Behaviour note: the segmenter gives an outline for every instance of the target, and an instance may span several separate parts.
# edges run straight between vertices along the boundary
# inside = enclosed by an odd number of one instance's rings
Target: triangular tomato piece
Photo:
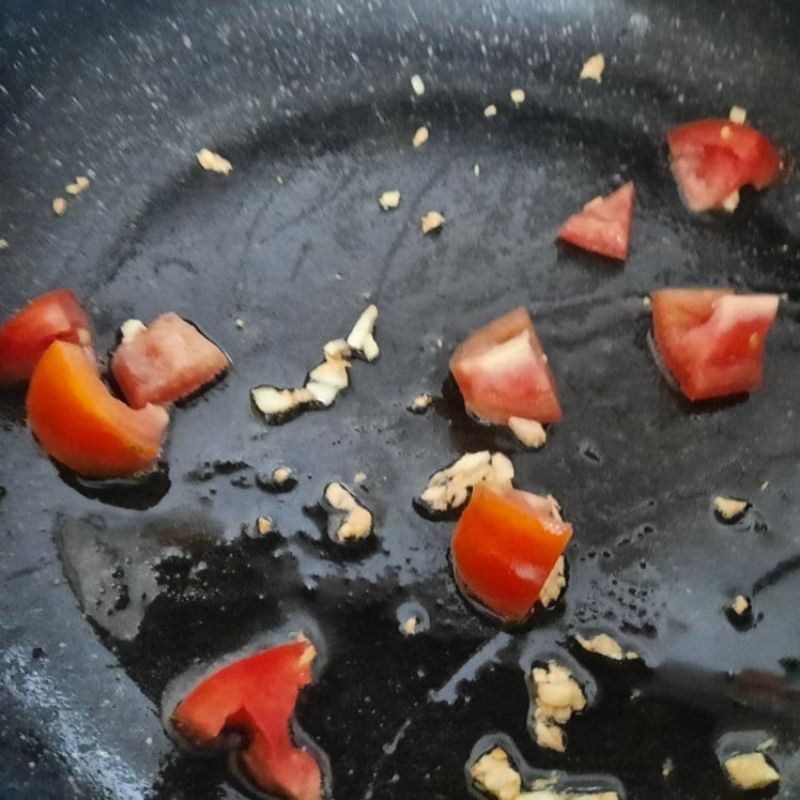
[[[599,196],[587,203],[582,210],[568,218],[558,231],[559,238],[583,249],[616,259],[625,260],[628,254],[630,230],[635,192],[634,183],[630,181],[606,197]]]

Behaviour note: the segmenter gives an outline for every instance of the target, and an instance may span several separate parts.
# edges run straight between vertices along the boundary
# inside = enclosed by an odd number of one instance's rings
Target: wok
[[[732,798],[717,753],[774,740],[769,753],[782,775],[778,798],[800,797],[796,680],[800,643],[796,598],[800,587],[798,237],[800,199],[790,165],[798,140],[800,14],[795,3],[673,0],[437,2],[126,0],[5,0],[0,21],[0,233],[11,245],[0,257],[3,315],[45,289],[69,285],[87,301],[102,351],[128,316],[147,320],[170,308],[197,324],[228,351],[235,365],[227,379],[174,413],[164,472],[144,487],[85,485],[57,473],[26,429],[21,392],[3,395],[0,476],[0,782],[3,798],[240,798],[222,758],[196,759],[180,752],[162,726],[160,703],[166,686],[184,671],[292,630],[308,630],[321,650],[318,680],[301,695],[297,722],[327,756],[332,798],[457,798],[471,796],[464,764],[497,740],[532,770],[558,770],[587,785],[614,779],[632,800]],[[563,604],[520,631],[503,630],[462,601],[447,564],[450,524],[425,520],[411,506],[430,474],[464,452],[486,448],[511,454],[520,487],[555,493],[577,532],[568,551],[569,587]],[[667,285],[705,285],[788,293],[767,347],[765,388],[748,398],[691,407],[665,384],[648,355],[646,294]],[[505,432],[473,423],[446,377],[448,355],[470,330],[520,303],[530,307],[553,366],[566,414],[541,452],[527,452]],[[735,215],[690,215],[669,174],[663,134],[674,123],[726,113],[735,103],[787,153],[787,177],[763,194],[746,193]],[[380,360],[355,365],[352,386],[331,409],[268,428],[251,409],[247,391],[256,384],[295,385],[319,356],[321,344],[347,331],[369,299],[379,305]],[[565,755],[537,749],[527,728],[526,668],[555,653],[587,678],[593,704],[570,723]],[[553,244],[558,223],[589,199],[632,178],[638,188],[630,259],[623,266]],[[376,545],[366,551],[341,553],[321,533],[313,510],[326,482],[367,474],[365,501],[376,515]],[[575,649],[572,634],[610,632],[643,656],[622,666]],[[710,508],[717,494],[748,498],[753,507],[736,526],[721,525]],[[262,491],[256,476],[283,463],[299,475],[298,488],[279,496]],[[408,639],[398,634],[398,609],[406,602],[430,616],[429,630]],[[755,617],[746,631],[731,626],[723,610],[739,592],[753,596]],[[227,179],[200,170],[193,155],[202,146],[220,151],[235,165]],[[94,181],[59,219],[50,202],[80,173]],[[260,513],[275,517],[282,536],[262,542],[241,533]],[[601,83],[577,80],[583,61],[600,51],[608,63]],[[418,218],[434,208],[448,219],[440,236],[421,236]],[[437,396],[428,415],[411,415],[405,407],[422,390]],[[389,188],[401,190],[400,208],[384,214],[376,199]],[[420,124],[430,127],[430,141],[415,151],[410,138]],[[508,99],[513,87],[527,92],[519,108]],[[414,73],[425,81],[424,95],[411,90]]]

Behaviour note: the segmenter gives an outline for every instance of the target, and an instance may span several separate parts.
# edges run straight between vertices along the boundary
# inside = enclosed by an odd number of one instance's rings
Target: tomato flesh
[[[228,368],[229,362],[224,352],[194,327],[172,311],[160,316],[130,341],[122,343],[114,352],[111,367],[114,378],[131,406],[138,409],[149,403],[165,404],[184,399],[215,379]]]
[[[569,217],[557,232],[559,238],[581,248],[601,255],[624,261],[628,256],[630,232],[635,191],[633,182],[628,182],[606,197],[598,197],[585,205],[583,210]]]
[[[31,378],[26,399],[27,414],[31,428],[45,451],[56,460],[84,476],[98,478],[127,476],[152,468],[158,458],[169,418],[166,410],[158,406],[149,406],[135,411],[113,396],[98,376],[94,362],[80,345],[55,340],[40,358]]]
[[[300,690],[312,681],[311,666],[315,653],[313,645],[304,639],[273,647],[235,662],[219,670],[204,680],[177,705],[171,716],[172,725],[191,743],[201,748],[212,747],[225,731],[236,730],[247,734],[239,754],[249,776],[260,789],[294,800],[320,800],[322,793],[321,770],[315,759],[306,751],[295,746],[290,737],[290,722]]]
[[[765,338],[777,314],[779,299],[776,295],[737,295],[728,290],[698,289],[666,289],[655,292],[652,297],[654,337],[661,357],[666,367],[675,378],[684,394],[691,400],[702,400],[747,392],[760,386],[763,378],[763,354]]]
[[[451,545],[454,569],[458,581],[470,595],[495,614],[507,621],[522,621],[530,614],[546,581],[571,538],[572,528],[553,511],[553,501],[515,489],[497,491],[480,485],[475,488],[468,504],[458,523]]]
[[[728,196],[750,184],[760,191],[774,181],[780,170],[780,154],[768,138],[751,127],[724,119],[707,119],[685,124],[672,129],[667,135],[673,173],[684,197],[691,210],[698,212],[722,207]]]
[[[450,360],[450,368],[462,394],[467,410],[485,422],[505,425],[512,416],[534,419],[542,423],[557,422],[562,415],[553,377],[528,311],[521,307],[497,319],[473,333],[457,348]]]
[[[28,380],[42,355],[52,342],[58,340],[66,341],[81,345],[90,353],[92,352],[92,339],[90,322],[76,295],[71,290],[59,289],[42,295],[31,301],[0,327],[0,386],[10,386]]]

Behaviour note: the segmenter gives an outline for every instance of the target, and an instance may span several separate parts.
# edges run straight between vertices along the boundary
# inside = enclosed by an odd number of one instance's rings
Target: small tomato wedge
[[[507,621],[517,622],[525,619],[531,612],[547,579],[572,536],[572,527],[562,520],[554,500],[514,489],[498,491],[479,485],[473,491],[471,499],[459,521],[451,545],[454,568],[457,580],[466,592],[495,614]]]
[[[521,306],[472,333],[456,350],[450,360],[450,368],[462,394],[468,411],[483,421],[496,424],[507,424],[509,417],[520,417],[546,423],[559,421],[562,414],[553,377],[529,313]]]
[[[653,323],[655,343],[665,366],[675,378],[684,394],[691,400],[703,400],[747,392],[760,386],[762,382],[764,345],[766,336],[776,317],[779,301],[778,295],[737,295],[728,290],[704,289],[663,289],[652,295]]]
[[[780,170],[780,155],[770,140],[760,132],[744,124],[738,124],[726,119],[706,119],[685,124],[672,129],[667,135],[672,170],[684,198],[692,211],[699,212],[724,207],[725,200],[745,186],[751,185],[760,191],[774,181]]]
[[[313,756],[293,743],[290,734],[290,722],[300,690],[312,681],[311,664],[315,656],[315,648],[306,639],[274,647],[242,659],[222,668],[204,680],[177,705],[171,716],[171,720],[177,731],[192,744],[201,748],[213,747],[225,731],[238,731],[246,734],[239,754],[249,776],[259,789],[293,800],[320,800],[322,793],[321,769]]]
[[[627,183],[609,195],[596,197],[584,206],[583,210],[569,217],[557,232],[559,238],[585,250],[615,259],[624,260],[628,257],[630,232],[635,191],[633,181]]]
[[[228,358],[222,350],[190,324],[172,311],[160,316],[130,341],[121,343],[113,355],[111,367],[114,378],[131,406],[138,409],[149,403],[166,404],[184,399],[215,379],[229,367]]]
[[[71,290],[59,289],[42,295],[31,301],[0,327],[0,386],[14,385],[28,380],[42,355],[52,342],[58,340],[76,343],[92,354],[92,334],[89,320],[77,297]]]
[[[158,458],[169,418],[165,408],[150,406],[135,411],[113,396],[97,374],[93,358],[89,360],[82,346],[67,342],[55,341],[42,355],[31,378],[26,399],[27,414],[31,428],[45,451],[59,462],[87,477],[99,478],[128,476],[151,468]]]

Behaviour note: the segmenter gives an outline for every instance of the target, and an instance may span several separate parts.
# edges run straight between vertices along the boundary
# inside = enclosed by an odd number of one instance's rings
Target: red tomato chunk
[[[315,759],[306,751],[295,746],[290,737],[290,722],[300,690],[312,681],[311,664],[315,656],[315,648],[306,639],[273,647],[222,668],[204,680],[177,705],[170,719],[176,730],[194,746],[213,749],[224,732],[237,731],[245,734],[239,755],[248,775],[259,789],[293,800],[320,800],[322,793],[321,770]]]
[[[745,186],[751,185],[760,191],[774,181],[780,170],[780,155],[768,138],[751,127],[724,119],[708,119],[684,124],[673,129],[667,134],[672,170],[684,198],[691,210],[697,212],[722,208],[726,199]]]
[[[562,415],[553,377],[528,311],[521,306],[472,333],[456,350],[450,360],[450,368],[462,394],[468,411],[483,421],[496,424],[506,424],[511,416],[537,420],[542,423],[557,422]]]
[[[456,578],[466,592],[493,613],[507,621],[522,621],[530,614],[548,577],[572,536],[572,527],[561,520],[554,500],[514,489],[499,492],[480,485],[474,489],[468,505],[459,521],[452,541],[451,550]]]
[[[77,344],[93,355],[91,330],[88,318],[78,299],[71,290],[59,289],[42,295],[31,301],[0,328],[0,387],[24,382],[30,378],[40,358],[53,341],[60,340]]]
[[[628,182],[608,196],[595,198],[584,206],[583,210],[569,217],[559,230],[558,237],[582,249],[620,260],[625,260],[628,256],[630,232],[635,191],[633,182]]]
[[[763,373],[763,354],[765,338],[777,314],[779,299],[776,295],[737,295],[729,290],[705,289],[666,289],[655,292],[652,297],[655,342],[665,366],[675,378],[684,394],[691,400],[717,398],[749,391],[761,386]]]
[[[189,323],[170,311],[160,316],[130,341],[122,343],[114,352],[111,367],[114,378],[131,406],[139,409],[148,403],[171,403],[186,398],[212,381],[228,368],[229,362],[224,352]]]

